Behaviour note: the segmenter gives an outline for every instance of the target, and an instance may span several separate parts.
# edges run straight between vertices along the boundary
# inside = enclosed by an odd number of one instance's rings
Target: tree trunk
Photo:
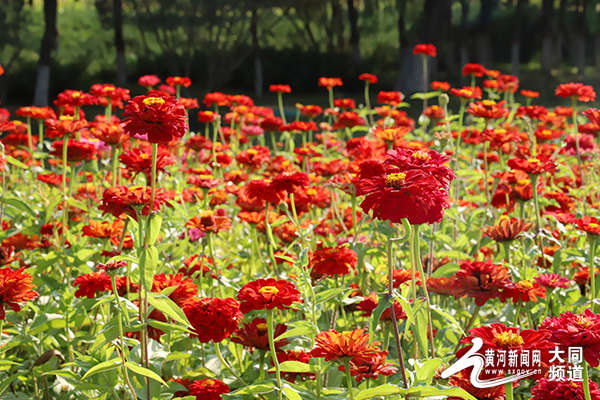
[[[52,58],[52,52],[55,46],[58,33],[56,28],[57,8],[57,0],[44,0],[45,30],[41,45],[40,53],[34,98],[33,102],[35,106],[47,106],[49,101],[50,77]]]
[[[460,39],[460,68],[462,68],[465,64],[469,63],[468,48],[468,19],[470,2],[466,0],[461,0],[461,16]],[[467,77],[464,77],[461,72],[460,77],[460,81],[463,86],[467,84]]]
[[[262,63],[260,55],[260,44],[258,38],[258,23],[257,10],[256,8],[252,10],[251,27],[250,26],[251,31],[253,51],[255,72],[255,80],[254,84],[255,88],[255,93],[258,98],[262,97],[263,93],[263,72]]]
[[[479,31],[477,44],[478,48],[478,53],[480,57],[479,62],[488,68],[492,61],[492,54],[491,31],[492,17],[493,11],[496,5],[496,0],[481,0],[481,7],[479,15]]]
[[[360,36],[358,24],[358,13],[355,7],[354,0],[347,0],[348,10],[348,16],[350,24],[350,44],[352,48],[353,56],[353,61],[357,64],[361,63],[360,42]]]
[[[521,27],[522,23],[522,16],[523,10],[524,0],[518,0],[516,7],[515,12],[513,19],[513,39],[511,47],[511,74],[519,77],[520,55],[521,35],[522,31]]]
[[[554,56],[555,32],[555,24],[553,19],[554,13],[554,0],[543,0],[542,7],[542,13],[541,24],[544,28],[544,35],[542,40],[541,59],[541,69],[547,72],[550,72],[553,66]]]
[[[575,20],[576,25],[574,31],[572,49],[573,47],[575,61],[579,74],[585,75],[585,69],[586,61],[585,56],[586,34],[587,32],[585,15],[586,11],[587,0],[577,0],[577,12]]]
[[[127,74],[125,52],[125,45],[123,37],[123,29],[122,6],[122,0],[113,0],[113,13],[115,40],[116,55],[117,81],[118,85],[124,87],[127,83]]]

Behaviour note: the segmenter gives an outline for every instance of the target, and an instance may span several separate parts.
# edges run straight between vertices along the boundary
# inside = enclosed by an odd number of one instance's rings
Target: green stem
[[[431,344],[431,354],[432,358],[435,358],[435,354],[432,317],[431,310],[431,300],[428,291],[426,281],[426,277],[422,263],[420,253],[420,240],[419,231],[420,225],[413,225],[412,227],[414,234],[415,245],[416,251],[416,264],[419,269],[421,276],[423,289],[424,291],[427,304],[428,332],[429,340]],[[430,263],[434,262],[430,258]]]
[[[117,186],[118,156],[119,150],[117,145],[116,145],[112,147],[112,186]]]
[[[594,238],[590,242],[590,252],[589,271],[591,283],[591,300],[593,301],[596,297],[597,294],[596,289],[595,268],[594,264],[595,258],[595,254],[597,246],[596,241],[596,237],[592,237]]]
[[[353,390],[353,386],[350,367],[350,358],[348,357],[343,357],[343,361],[344,363],[347,381],[348,389],[349,399],[352,400],[354,399]]]
[[[585,400],[591,400],[590,387],[590,381],[588,371],[588,365],[587,361],[584,360],[583,373],[583,388],[584,392]]]
[[[370,98],[369,89],[370,83],[369,81],[365,81],[365,102],[368,113],[369,122],[371,126],[374,125],[374,121],[370,102]]]
[[[278,102],[279,106],[280,116],[284,124],[288,124],[287,123],[283,106],[282,93],[280,92],[278,92]]]
[[[213,344],[215,348],[216,354],[222,365],[226,367],[237,380],[245,386],[249,385],[240,377],[226,360],[222,356],[219,343],[213,341]]]
[[[514,322],[513,321],[513,326],[519,326],[520,315],[521,311],[521,302],[519,301],[516,306]]]
[[[423,62],[423,82],[424,86],[423,93],[426,94],[428,90],[428,84],[427,63],[427,55],[423,54],[422,56]],[[427,99],[425,96],[423,99],[423,111],[425,111],[427,107]]]
[[[213,233],[211,232],[207,232],[207,236],[206,236],[208,244],[210,257],[212,258],[213,262],[213,266],[214,272],[216,276],[217,284],[219,292],[221,298],[224,298],[224,295],[222,286],[220,280],[220,276],[218,272],[216,259],[214,255]]]
[[[264,380],[264,367],[265,355],[265,351],[263,350],[259,350],[259,382],[265,381]]]
[[[39,133],[38,131],[39,137],[39,141],[40,151],[43,151],[44,149],[44,120],[40,119],[39,121],[38,119],[39,127]]]
[[[116,305],[117,314],[119,331],[119,336],[122,360],[122,364],[123,372],[126,382],[131,392],[130,394],[133,400],[137,399],[136,393],[129,379],[126,364],[124,337],[122,323],[121,307],[122,307],[118,293],[115,276],[112,274],[111,279],[114,297],[117,304]]]
[[[577,98],[572,96],[572,104],[573,118],[574,132],[576,148],[576,154],[582,186],[586,185],[585,184],[584,179],[584,175],[581,157],[580,153],[579,136],[578,130],[577,111]]]
[[[106,123],[109,124],[111,120],[112,114],[112,102],[110,97],[107,97],[107,105],[105,108],[105,115]]]
[[[278,272],[277,265],[274,255],[273,248],[274,244],[274,240],[271,226],[269,220],[269,204],[270,203],[266,202],[265,207],[265,224],[267,235],[267,248],[270,260],[272,264],[275,275],[278,276]]]
[[[282,400],[282,394],[283,396],[282,387],[283,389],[281,377],[280,366],[276,354],[276,349],[274,341],[274,330],[273,313],[272,309],[267,311],[267,321],[268,327],[269,345],[273,363],[275,367],[276,373],[279,400]]]
[[[68,229],[68,199],[67,176],[67,146],[69,135],[65,135],[63,138],[62,166],[62,175],[63,203],[63,215],[61,247],[65,249],[66,243],[66,237]]]
[[[505,383],[506,400],[513,400],[513,384],[514,383],[510,382]]]

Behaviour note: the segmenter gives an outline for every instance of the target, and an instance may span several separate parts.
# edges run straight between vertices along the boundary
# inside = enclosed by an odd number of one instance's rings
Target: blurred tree
[[[21,0],[0,0],[0,42],[3,46],[0,50],[0,57],[1,64],[5,70],[6,74],[5,76],[9,75],[13,67],[24,49],[21,42],[21,38],[30,20],[29,16],[25,8],[25,1]],[[4,95],[6,90],[6,84],[0,87],[0,99],[4,99]],[[3,80],[7,78],[0,77]]]
[[[44,36],[41,43],[40,55],[38,63],[38,68],[34,98],[33,102],[35,106],[44,106],[48,105],[49,99],[50,77],[52,61],[52,52],[57,45],[58,32],[56,27],[57,11],[57,0],[44,0],[44,11],[45,27]]]
[[[360,45],[360,36],[358,22],[358,13],[353,0],[347,0],[348,12],[348,16],[350,27],[350,44],[352,49],[353,55],[353,59],[356,64],[359,64],[361,60]]]
[[[123,36],[123,9],[122,0],[95,0],[94,3],[102,24],[107,29],[114,29],[114,44],[116,55],[116,78],[119,86],[125,86],[127,82],[127,72],[125,52],[125,44]]]
[[[542,11],[541,22],[543,34],[541,52],[541,69],[549,73],[553,66],[555,57],[556,31],[556,25],[554,21],[554,0],[543,0],[542,5]]]

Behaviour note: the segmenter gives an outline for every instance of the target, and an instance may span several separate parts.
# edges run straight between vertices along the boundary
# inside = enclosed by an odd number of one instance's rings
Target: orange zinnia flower
[[[335,330],[329,330],[318,334],[316,338],[316,347],[310,352],[311,356],[319,358],[324,357],[327,362],[338,359],[351,358],[352,363],[359,364],[375,360],[381,350],[378,346],[381,343],[377,341],[369,344],[369,334],[365,333],[365,329],[357,329],[353,331],[338,332]]]
[[[510,218],[504,214],[500,218],[497,224],[492,226],[488,226],[483,229],[483,234],[488,237],[497,242],[502,242],[511,241],[517,238],[521,233],[530,229],[532,225],[531,223],[527,223],[523,220],[516,218]]]
[[[83,227],[82,232],[84,236],[99,238],[110,238],[114,236],[122,233],[124,226],[124,222],[121,220],[116,220],[112,222],[104,221],[101,222],[93,220],[90,220],[90,224]]]
[[[0,268],[0,320],[5,320],[5,307],[10,307],[14,312],[19,312],[21,308],[19,303],[24,303],[39,297],[38,293],[32,290],[36,286],[32,284],[33,280],[32,276],[25,272],[25,268],[20,268],[16,270],[12,270],[10,267]]]
[[[600,221],[594,217],[585,216],[579,219],[575,219],[574,221],[580,231],[586,232],[590,236],[594,239],[600,235]]]
[[[340,78],[334,78],[320,77],[318,81],[318,85],[322,87],[326,87],[329,90],[334,87],[343,85],[342,79]]]
[[[65,135],[71,135],[87,127],[87,121],[83,120],[74,120],[74,118],[70,116],[62,116],[58,119],[54,119],[50,118],[45,120],[46,130],[46,136],[52,139],[61,138]]]
[[[187,77],[167,77],[166,81],[167,85],[172,86],[183,86],[187,88],[187,87],[191,86],[191,79]]]
[[[584,102],[595,101],[596,94],[592,86],[581,84],[583,83],[568,83],[564,84],[561,84],[556,88],[555,95],[564,98],[571,97]]]
[[[503,118],[507,114],[509,110],[504,107],[505,101],[497,102],[490,100],[485,100],[476,102],[470,104],[466,111],[466,112],[478,117],[489,119]]]
[[[231,219],[225,216],[215,215],[215,212],[211,210],[200,212],[200,216],[196,216],[192,218],[186,222],[186,226],[189,227],[196,228],[203,232],[209,232],[218,233],[222,231],[227,230],[231,228]]]
[[[261,310],[266,309],[271,310],[275,308],[282,310],[290,306],[296,302],[301,302],[300,292],[296,288],[294,283],[283,280],[278,281],[273,278],[267,279],[259,279],[248,283],[241,288],[237,297],[241,304],[240,309],[244,314],[256,310]]]

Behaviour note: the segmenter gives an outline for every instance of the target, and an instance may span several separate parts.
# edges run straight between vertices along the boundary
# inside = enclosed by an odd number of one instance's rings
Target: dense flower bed
[[[510,400],[518,398],[600,400],[597,368],[600,362],[600,302],[595,255],[600,235],[598,137],[600,111],[581,105],[596,99],[593,87],[576,83],[560,84],[555,93],[567,101],[552,111],[535,103],[538,93],[519,89],[519,79],[469,63],[462,70],[473,84],[457,89],[444,82],[433,82],[413,97],[412,107],[424,107],[418,122],[408,117],[403,93],[379,90],[372,108],[370,89],[378,83],[375,74],[360,74],[365,84],[364,102],[334,96],[343,82],[338,78],[319,78],[330,107],[297,104],[294,119],[284,113],[284,97],[293,90],[287,85],[270,85],[279,98],[279,110],[258,106],[247,96],[208,92],[202,101],[180,97],[180,88],[191,86],[190,78],[145,76],[138,80],[148,94],[131,98],[129,90],[108,84],[93,85],[89,92],[64,90],[50,107],[20,107],[15,116],[0,108],[2,186],[0,268],[0,398],[73,399],[305,399],[430,398]],[[423,55],[424,66],[437,52],[432,45],[418,45],[414,53]],[[106,114],[86,119],[86,106],[104,106]],[[188,117],[203,123],[201,132],[189,132]],[[447,108],[451,96],[461,100],[457,112]]]

